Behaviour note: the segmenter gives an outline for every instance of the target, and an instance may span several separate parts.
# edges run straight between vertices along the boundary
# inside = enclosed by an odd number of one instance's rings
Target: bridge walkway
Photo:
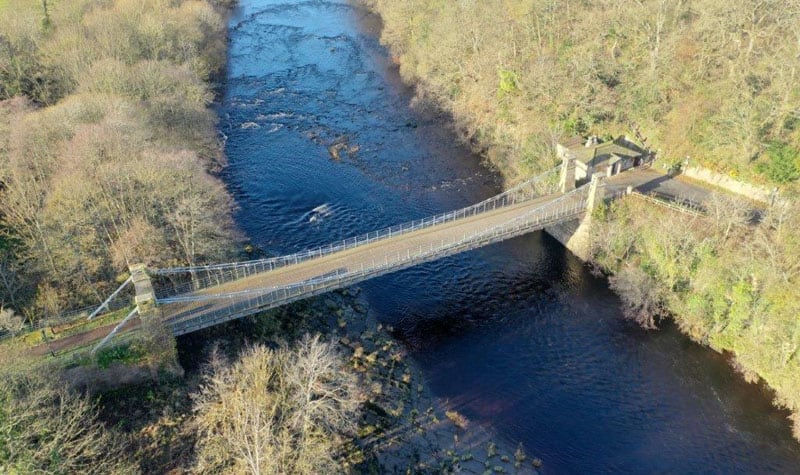
[[[477,247],[541,228],[554,222],[582,215],[585,210],[586,190],[577,190],[569,194],[551,194],[505,207],[368,243],[333,253],[169,298],[158,299],[164,319],[177,335],[190,332],[295,300],[349,285],[379,275],[403,269],[412,265]]]

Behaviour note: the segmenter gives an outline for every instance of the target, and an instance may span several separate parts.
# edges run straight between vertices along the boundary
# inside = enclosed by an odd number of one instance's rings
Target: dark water
[[[393,324],[426,375],[435,394],[512,447],[521,441],[527,452],[543,458],[546,473],[633,472],[800,473],[800,446],[791,439],[785,414],[771,409],[768,394],[760,387],[745,384],[720,357],[687,341],[672,328],[647,334],[621,321],[618,302],[603,279],[592,276],[580,262],[545,234],[538,233],[370,281],[363,285],[371,309],[382,321]],[[376,19],[342,1],[243,0],[232,18],[229,77],[221,112],[230,163],[225,178],[240,207],[236,220],[255,244],[274,254],[290,252],[476,202],[500,191],[499,179],[455,141],[444,117],[410,108],[411,95],[375,38],[380,29]],[[341,142],[341,160],[332,160],[327,147]]]

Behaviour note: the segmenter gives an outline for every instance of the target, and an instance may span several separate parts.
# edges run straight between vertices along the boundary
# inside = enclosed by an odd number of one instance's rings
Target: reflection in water
[[[435,393],[510,444],[523,443],[527,452],[541,457],[551,472],[699,472],[799,472],[800,448],[791,440],[784,414],[774,411],[761,387],[745,385],[722,358],[687,341],[672,328],[648,334],[621,322],[618,301],[602,279],[594,278],[580,262],[544,233],[534,234],[376,279],[363,285],[373,313],[393,325],[425,373]],[[445,117],[409,109],[410,94],[376,40],[377,20],[343,1],[243,0],[232,20],[228,83],[221,114],[230,164],[224,179],[239,203],[238,224],[257,245],[275,254],[299,250],[477,202],[500,191],[499,180],[456,142]]]

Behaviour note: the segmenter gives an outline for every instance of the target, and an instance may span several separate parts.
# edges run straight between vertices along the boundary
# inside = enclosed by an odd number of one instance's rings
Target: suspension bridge
[[[369,233],[317,248],[275,258],[212,265],[156,269],[132,266],[130,279],[110,297],[109,302],[125,287],[132,284],[135,288],[137,306],[98,346],[102,346],[138,313],[140,319],[156,318],[168,327],[175,336],[183,335],[295,301],[355,284],[382,275],[480,247],[581,217],[603,199],[603,186],[599,177],[580,187],[575,188],[574,163],[564,164],[489,199],[465,208]],[[90,318],[103,310],[107,300]]]

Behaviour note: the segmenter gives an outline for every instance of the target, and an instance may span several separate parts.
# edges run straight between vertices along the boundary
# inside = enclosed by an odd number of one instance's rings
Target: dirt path
[[[28,354],[32,356],[43,356],[52,353],[56,353],[66,349],[89,345],[92,342],[99,341],[110,333],[119,322],[95,328],[86,332],[80,333],[41,344],[28,350]],[[140,324],[139,318],[135,318],[127,322],[125,326],[120,330],[120,334],[134,328]]]

